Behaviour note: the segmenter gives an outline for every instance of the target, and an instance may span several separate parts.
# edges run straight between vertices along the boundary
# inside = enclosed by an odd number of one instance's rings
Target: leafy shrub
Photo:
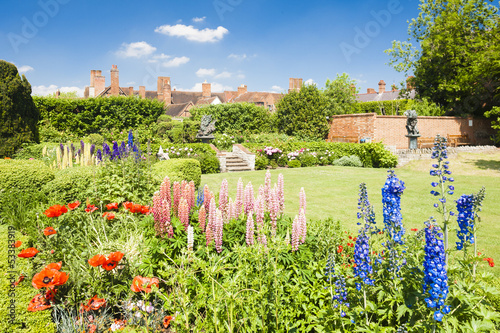
[[[294,168],[300,168],[301,166],[301,162],[298,160],[295,159],[293,160],[288,161],[287,165],[289,166],[287,167]]]
[[[71,202],[77,200],[84,202],[87,197],[91,196],[93,188],[94,173],[98,171],[94,167],[88,166],[76,166],[74,167],[60,170],[55,173],[55,179],[49,182],[42,187],[42,192],[47,196],[53,198],[54,201],[59,202]]]
[[[300,160],[302,167],[310,167],[314,166],[318,164],[318,160],[317,157],[312,154],[305,154],[300,157]]]
[[[278,168],[279,165],[278,164],[276,161],[277,160],[271,160],[270,163],[271,168],[274,169]]]
[[[152,168],[153,171],[162,181],[167,175],[170,179],[171,183],[176,181],[180,182],[183,180],[190,181],[194,181],[196,187],[200,186],[201,178],[201,171],[200,162],[195,159],[169,159],[171,160],[166,160],[155,163]]]
[[[266,169],[269,164],[269,160],[266,156],[258,155],[257,154],[255,161],[255,169],[258,170],[262,170]]]
[[[243,136],[239,135],[230,135],[225,133],[221,134],[216,133],[215,135],[214,133],[215,140],[214,138],[213,143],[218,149],[226,151],[232,151],[232,148],[233,144],[238,144],[243,142]]]
[[[177,144],[166,141],[161,141],[150,144],[151,150],[153,154],[156,154],[161,146],[164,152],[168,153],[170,158],[195,158],[199,155],[207,155],[216,156],[216,152],[207,144],[199,143],[195,143]]]
[[[159,122],[157,128],[157,135],[161,137],[164,137],[167,132],[171,130],[173,126],[172,122]]]
[[[38,128],[39,132],[40,142],[46,142],[57,143],[77,140],[77,136],[76,136],[71,133],[62,130],[58,130],[52,126],[48,120],[41,120],[38,124]]]
[[[159,124],[163,122],[170,122],[172,121],[172,117],[168,115],[164,114],[163,114],[158,117],[157,122]]]
[[[38,144],[28,143],[24,143],[20,149],[16,151],[15,155],[14,156],[15,159],[30,159],[30,158],[42,160],[43,156],[44,147],[51,148],[52,148],[56,145],[52,144],[42,143]]]
[[[102,146],[102,145],[104,142],[104,137],[101,135],[97,133],[93,133],[93,134],[88,135],[85,141],[87,141],[91,144],[93,144],[97,146]]]
[[[354,155],[350,155],[352,156],[344,156],[334,161],[333,164],[337,166],[344,166],[359,167],[363,167],[363,163],[361,161],[358,156]]]
[[[201,171],[202,174],[208,174],[219,173],[220,171],[220,164],[219,160],[216,156],[207,154],[202,154],[195,157],[200,163]]]
[[[0,280],[0,292],[2,296],[0,299],[0,332],[25,333],[55,333],[56,329],[55,325],[52,321],[51,312],[50,310],[35,312],[28,312],[27,308],[30,301],[37,292],[31,285],[31,279],[26,279],[13,289],[11,289],[11,285],[18,279],[20,274],[30,270],[30,266],[29,259],[19,258],[15,255],[22,249],[28,248],[29,238],[13,230],[13,228],[5,225],[0,225],[0,241],[3,245],[0,250],[0,271],[10,273]],[[15,321],[11,322],[11,317],[9,313],[9,306],[15,301],[14,305],[15,311]],[[14,268],[10,266],[12,262],[8,259],[8,255],[12,255],[11,250],[14,250],[15,256]],[[9,246],[18,240],[23,242],[22,246],[16,249]]]

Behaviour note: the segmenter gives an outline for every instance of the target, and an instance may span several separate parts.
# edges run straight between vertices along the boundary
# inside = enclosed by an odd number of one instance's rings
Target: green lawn
[[[370,202],[374,205],[377,221],[381,228],[383,223],[381,195],[381,190],[386,178],[387,171],[383,169],[372,169],[328,166],[307,168],[271,170],[273,184],[277,179],[278,174],[283,173],[285,182],[285,213],[293,217],[298,213],[300,188],[304,187],[307,199],[307,219],[319,220],[330,217],[341,222],[345,229],[357,231],[356,219],[359,184],[363,181],[367,184]],[[500,222],[500,184],[500,151],[479,154],[464,153],[450,157],[450,168],[455,179],[455,194],[451,197],[454,201],[462,194],[476,193],[482,186],[486,186],[486,197],[481,214],[482,223],[478,232],[478,249],[487,256],[492,258],[499,264],[494,268],[488,270],[500,276]],[[397,176],[405,182],[406,188],[402,197],[402,207],[403,221],[407,230],[411,228],[422,228],[423,222],[431,216],[439,217],[432,204],[437,200],[430,194],[431,188],[430,183],[435,179],[428,174],[433,160],[413,161],[402,168],[395,169]],[[251,180],[257,193],[259,185],[264,183],[265,171],[246,172],[203,175],[201,185],[206,184],[215,192],[219,191],[221,182],[224,178],[228,180],[230,196],[235,198],[237,181],[241,177],[245,185]],[[456,228],[456,221],[452,227]]]

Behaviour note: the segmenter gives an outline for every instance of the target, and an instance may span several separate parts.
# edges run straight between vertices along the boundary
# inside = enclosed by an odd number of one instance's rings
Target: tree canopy
[[[444,107],[451,115],[481,115],[496,105],[500,105],[500,100],[498,95],[500,84],[500,53],[499,8],[493,4],[491,0],[420,0],[419,16],[411,20],[408,30],[409,36],[408,41],[394,41],[391,49],[385,50],[391,57],[390,65],[399,71],[408,75],[413,73],[412,84],[420,98],[426,98]]]
[[[344,73],[341,75],[337,74],[335,80],[330,81],[329,79],[326,81],[325,88],[323,91],[325,96],[328,100],[328,108],[331,110],[332,114],[348,114],[354,112],[354,106],[357,102],[356,98],[357,90],[356,84],[355,80],[351,79],[348,74]]]

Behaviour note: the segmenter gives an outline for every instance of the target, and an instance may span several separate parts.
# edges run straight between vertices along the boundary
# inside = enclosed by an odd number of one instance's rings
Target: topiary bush
[[[311,154],[305,154],[300,157],[300,160],[302,167],[310,167],[314,166],[318,164],[318,160],[317,157]]]
[[[362,167],[363,167],[363,164],[358,156],[354,155],[350,155],[352,156],[345,156],[341,158],[334,161],[332,165],[341,166]]]
[[[167,122],[171,122],[172,121],[172,117],[168,115],[164,114],[163,114],[158,117],[157,122],[158,124]]]
[[[173,123],[171,122],[160,122],[159,124],[158,122],[157,130],[156,132],[158,136],[163,137],[167,134],[167,132],[171,130],[173,127]]]
[[[187,181],[194,181],[196,187],[200,186],[201,178],[201,169],[200,162],[195,159],[169,159],[171,160],[166,160],[155,163],[152,167],[153,173],[161,179],[165,178],[167,176],[169,177],[171,182],[186,180]]]
[[[302,166],[300,161],[295,159],[293,160],[288,161],[288,167],[293,168],[300,168]]]
[[[47,197],[51,197],[55,202],[69,202],[77,200],[83,202],[93,193],[93,181],[95,172],[94,167],[88,166],[77,166],[61,170],[60,170],[55,173],[55,179],[47,183],[42,187],[42,191]]]
[[[22,272],[25,274],[30,271],[30,258],[18,258],[17,255],[22,249],[28,248],[29,238],[15,231],[13,227],[4,225],[0,225],[0,241],[3,245],[0,249],[0,271],[6,272],[6,276],[0,281],[0,315],[0,332],[25,333],[56,333],[56,326],[52,321],[51,309],[37,312],[28,312],[27,308],[30,301],[38,292],[31,286],[31,279],[27,278],[13,289],[10,284],[16,282]],[[11,248],[11,245],[19,239],[23,244],[18,248]],[[11,315],[11,307],[16,312],[13,321]],[[10,261],[13,260],[9,256],[14,255],[15,261]]]
[[[208,154],[201,154],[196,157],[196,159],[200,162],[201,172],[203,174],[208,174],[219,173],[220,171],[220,164],[219,160],[216,156]]]

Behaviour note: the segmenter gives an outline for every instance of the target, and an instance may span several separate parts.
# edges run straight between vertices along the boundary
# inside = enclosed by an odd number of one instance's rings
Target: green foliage
[[[195,157],[198,161],[199,161],[201,169],[201,173],[204,174],[208,174],[219,173],[220,171],[220,164],[219,159],[215,156],[211,154],[201,154]]]
[[[85,202],[86,198],[91,197],[93,193],[94,181],[97,181],[95,174],[99,171],[98,168],[90,166],[75,166],[73,167],[56,171],[55,175],[55,179],[47,183],[43,186],[41,191],[48,197],[49,197],[55,202],[68,203],[77,200],[81,202]]]
[[[348,74],[344,73],[341,75],[337,74],[336,80],[331,81],[327,79],[323,93],[328,100],[329,103],[328,108],[330,111],[330,115],[347,114],[353,113],[353,111],[357,103],[356,96],[358,90],[356,87],[356,81],[350,78]]]
[[[322,92],[314,85],[304,85],[299,92],[291,92],[283,97],[277,104],[277,127],[280,133],[291,135],[320,139],[326,138],[329,129],[327,117],[331,115],[328,109],[328,100]]]
[[[88,135],[84,141],[88,142],[97,146],[102,146],[104,142],[104,137],[103,139],[102,135],[95,133]]]
[[[337,166],[344,166],[359,167],[363,167],[363,163],[361,161],[358,156],[354,155],[350,155],[352,156],[344,156],[334,161],[333,164]]]
[[[29,142],[38,142],[39,138],[37,125],[40,115],[38,110],[34,104],[31,95],[31,86],[25,76],[20,76],[15,65],[0,59],[0,158],[7,156],[12,156],[22,143]]]
[[[270,163],[269,159],[264,155],[258,155],[256,156],[255,165],[255,169],[258,170],[265,170]]]
[[[291,160],[287,162],[288,167],[293,168],[300,168],[302,165],[300,161],[295,159],[296,160]]]
[[[362,102],[355,104],[353,108],[354,112],[352,113],[375,113],[382,116],[382,109],[386,115],[402,115],[404,111],[411,108],[411,100],[403,99],[399,99],[397,100],[388,101],[376,102],[378,101],[370,102]]]
[[[170,178],[171,183],[176,181],[180,182],[183,180],[190,181],[194,181],[196,189],[200,185],[201,179],[201,171],[200,162],[195,159],[182,159],[173,159],[161,161],[153,165],[152,170],[157,177],[162,180],[167,176]]]
[[[213,140],[213,144],[220,150],[228,151],[232,151],[232,146],[235,144],[239,144],[243,142],[243,138],[245,138],[241,135],[229,135],[225,133],[221,134],[216,134],[214,135],[215,139]]]
[[[318,160],[317,157],[312,154],[303,154],[300,158],[301,166],[304,167],[310,167],[314,166],[318,164]]]
[[[20,149],[16,151],[15,155],[14,156],[15,159],[30,159],[30,158],[42,160],[43,159],[43,155],[44,147],[47,147],[47,149],[56,147],[55,146],[55,144],[48,144],[45,142],[43,142],[39,144],[28,143],[24,143]]]
[[[212,119],[218,120],[215,125],[216,130],[215,133],[224,133],[233,134],[243,132],[253,133],[272,132],[271,114],[264,108],[251,103],[227,103],[225,104],[211,105],[190,109],[193,119],[200,121],[203,115],[212,115]]]
[[[157,128],[156,134],[161,137],[164,138],[168,131],[170,131],[173,127],[173,126],[172,122],[159,122]]]
[[[207,144],[201,143],[193,143],[179,144],[171,143],[167,141],[160,141],[151,144],[150,146],[152,154],[156,154],[161,146],[164,151],[169,154],[169,158],[195,158],[200,155],[205,155],[216,156],[216,152]]]
[[[163,114],[158,117],[157,122],[159,124],[163,122],[172,122],[172,117],[168,115],[164,114]]]
[[[136,128],[142,125],[147,126],[156,123],[157,119],[164,111],[164,104],[157,100],[141,99],[130,97],[89,98],[85,99],[59,99],[48,97],[34,97],[33,99],[36,106],[40,112],[41,119],[45,120],[54,128],[59,131],[65,131],[80,136],[84,136],[93,133],[104,133],[104,129],[111,129],[127,131],[131,128]]]
[[[497,134],[495,138],[496,143],[500,142],[500,107],[494,107],[489,111],[484,114],[488,118],[493,118],[492,121],[492,128],[497,130]]]
[[[417,43],[415,48],[410,42],[393,42],[392,48],[386,51],[392,58],[390,63],[396,70],[407,73],[413,72],[414,76],[412,83],[421,98],[427,98],[456,115],[481,115],[495,106],[500,105],[499,89],[500,67],[500,43],[497,37],[500,31],[500,18],[498,6],[487,1],[477,0],[456,0],[452,1],[442,0],[435,1],[423,0],[419,6],[420,12],[418,18],[411,20],[408,30],[410,37]]]
[[[0,299],[0,332],[25,333],[55,333],[56,329],[55,324],[51,322],[51,309],[37,312],[28,312],[27,308],[30,301],[38,292],[32,287],[30,279],[26,279],[13,289],[10,284],[16,282],[21,274],[26,274],[31,270],[30,259],[17,257],[17,253],[28,247],[29,239],[11,226],[4,225],[0,225],[0,240],[3,245],[0,250],[0,270],[6,274],[0,282],[0,292],[2,296]],[[23,245],[19,248],[13,248],[13,243],[18,240],[22,241]],[[11,322],[10,309],[11,303],[15,312],[15,319]],[[13,263],[7,255],[13,255],[15,259]]]
[[[54,128],[47,120],[41,120],[38,124],[38,128],[39,132],[40,142],[47,142],[58,143],[77,140],[77,136],[76,136],[71,133]]]

